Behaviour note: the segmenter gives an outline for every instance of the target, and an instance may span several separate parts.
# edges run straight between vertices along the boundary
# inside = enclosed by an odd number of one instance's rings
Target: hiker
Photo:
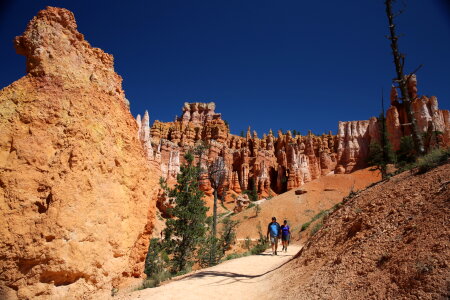
[[[284,220],[283,225],[281,225],[281,231],[282,247],[283,245],[282,251],[284,250],[286,253],[287,251],[287,246],[289,245],[290,237],[290,227],[287,223],[287,220]]]
[[[268,239],[270,234],[270,240],[272,249],[272,253],[277,256],[277,252],[278,240],[281,234],[281,229],[280,225],[276,222],[276,218],[274,217],[272,217],[272,222],[268,224],[267,237]]]

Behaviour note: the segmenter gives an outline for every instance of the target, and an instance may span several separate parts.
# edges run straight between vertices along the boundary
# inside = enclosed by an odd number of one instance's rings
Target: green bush
[[[251,190],[245,190],[241,193],[248,195],[249,199],[252,201],[257,201],[258,199],[258,194],[256,190],[257,189],[253,189]]]
[[[225,260],[229,260],[239,258],[243,256],[243,254],[235,253],[231,253],[233,254],[228,254],[225,258],[224,260],[227,261]]]
[[[413,140],[411,136],[403,136],[405,137],[401,137],[400,143],[400,147],[396,154],[397,154],[397,165],[398,167],[402,167],[415,161],[416,153],[414,148],[414,144]]]
[[[256,255],[261,253],[265,251],[268,247],[268,243],[266,242],[260,242],[254,246],[250,251],[250,252],[252,255]]]
[[[236,237],[236,229],[239,223],[239,222],[226,217],[221,221],[223,225],[221,229],[220,236],[219,238],[210,235],[206,238],[205,238],[197,252],[197,260],[202,267],[206,267],[215,265],[219,263],[221,259],[225,256],[225,252],[230,249],[231,245],[235,243]]]
[[[246,237],[246,239],[244,241],[244,248],[247,248],[245,249],[250,250],[251,246],[251,241],[250,237]]]
[[[450,157],[450,149],[446,149],[438,148],[440,149],[435,149],[426,155],[419,158],[418,159],[416,163],[417,168],[419,173],[424,173],[446,162]]]
[[[301,230],[299,231],[305,231],[308,227],[309,229],[309,227],[311,223],[311,221],[305,223],[301,226]]]
[[[258,230],[259,236],[258,242],[250,251],[251,254],[256,255],[254,254],[259,254],[263,252],[267,249],[269,245],[267,237],[263,234],[261,225],[259,222],[258,226]]]
[[[141,287],[142,289],[150,287],[154,287],[159,285],[159,283],[170,278],[170,274],[167,270],[169,263],[169,258],[167,253],[164,248],[163,244],[157,238],[153,238],[150,240],[149,249],[145,261],[145,267],[144,272],[147,276],[147,279],[143,283]]]

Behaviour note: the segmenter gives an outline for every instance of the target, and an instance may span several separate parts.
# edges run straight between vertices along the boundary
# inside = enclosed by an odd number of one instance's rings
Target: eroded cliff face
[[[149,161],[157,163],[160,167],[163,176],[170,180],[175,179],[183,159],[183,154],[203,141],[207,143],[209,148],[202,157],[202,163],[205,168],[218,157],[224,157],[227,175],[224,185],[220,188],[220,195],[224,191],[233,191],[237,193],[256,188],[260,197],[265,197],[289,190],[333,171],[336,166],[337,137],[330,134],[319,136],[310,134],[306,136],[292,136],[291,132],[283,133],[279,131],[276,137],[271,131],[260,139],[256,132],[251,133],[250,127],[245,138],[231,134],[227,125],[219,113],[215,113],[215,103],[184,103],[182,116],[172,122],[164,123],[156,120],[150,129],[149,114],[145,112],[144,117],[138,116],[137,121],[139,129],[137,134],[145,147]],[[202,182],[201,187],[209,196],[213,192],[206,175]]]
[[[121,77],[114,72],[112,56],[90,45],[78,31],[73,14],[65,9],[49,7],[40,12],[28,25],[24,34],[14,40],[17,52],[27,57],[27,75],[0,91],[0,237],[0,255],[2,262],[0,269],[0,299],[74,299],[82,297],[100,299],[109,295],[114,284],[119,284],[123,276],[138,276],[142,273],[155,207],[154,194],[160,170],[147,163],[144,150],[135,133],[139,129],[130,113],[121,85]]]
[[[450,146],[450,114],[448,110],[439,109],[438,104],[438,99],[434,96],[429,97],[418,95],[417,80],[416,75],[412,75],[408,81],[408,91],[409,95],[412,100],[412,109],[417,122],[419,132],[424,138],[424,143],[426,148],[436,145],[445,146]],[[387,129],[389,134],[389,138],[394,150],[399,150],[401,137],[411,134],[411,129],[407,119],[407,115],[405,105],[401,102],[394,87],[391,92],[391,105],[386,113],[387,125]],[[431,134],[437,132],[441,133],[437,135]]]
[[[159,165],[163,176],[169,180],[174,181],[182,163],[184,153],[204,141],[209,147],[202,159],[204,169],[219,156],[224,157],[227,173],[227,177],[220,191],[233,191],[238,194],[245,190],[257,189],[260,198],[284,192],[300,186],[305,183],[330,173],[347,173],[366,167],[370,142],[380,142],[380,124],[375,116],[368,120],[339,122],[337,135],[325,134],[318,136],[310,134],[303,136],[292,136],[290,131],[285,133],[279,132],[276,137],[271,131],[260,139],[256,132],[251,133],[250,127],[245,138],[231,134],[226,122],[222,119],[221,114],[215,112],[215,103],[185,103],[181,117],[172,122],[155,121],[150,128],[149,112],[145,112],[144,117],[137,116],[138,131],[137,135],[143,144],[150,163]],[[429,147],[438,144],[445,147],[450,146],[450,115],[448,110],[439,110],[436,97],[417,96],[417,80],[414,74],[408,83],[408,90],[413,101],[412,106],[420,131],[425,136],[425,145]],[[401,138],[410,134],[410,128],[408,124],[404,105],[399,102],[395,89],[391,93],[391,105],[386,114],[386,124],[389,138],[394,150],[399,150]],[[205,173],[201,186],[207,195],[211,195],[213,191]],[[434,137],[431,133],[436,131],[441,133]]]

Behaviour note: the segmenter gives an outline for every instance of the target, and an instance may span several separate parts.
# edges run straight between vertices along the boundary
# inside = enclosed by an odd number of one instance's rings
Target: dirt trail
[[[181,299],[185,300],[194,299],[272,299],[270,291],[271,285],[267,280],[268,275],[278,271],[276,270],[290,260],[301,248],[299,245],[291,245],[286,253],[279,251],[277,256],[273,256],[270,249],[259,255],[254,255],[227,261],[219,265],[209,268],[197,271],[185,276],[181,279],[170,282],[160,287],[133,292],[115,297],[115,299],[125,300],[126,299]]]

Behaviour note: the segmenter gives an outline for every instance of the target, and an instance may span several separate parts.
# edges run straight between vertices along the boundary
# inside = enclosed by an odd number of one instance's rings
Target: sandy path
[[[299,245],[290,245],[287,253],[279,252],[277,256],[271,255],[271,249],[260,255],[254,255],[227,261],[219,265],[209,268],[197,271],[185,276],[181,279],[170,282],[160,287],[138,291],[115,297],[114,299],[162,299],[166,300],[173,299],[181,299],[185,300],[194,299],[270,299],[270,285],[267,281],[267,275],[277,271],[277,269],[292,258],[301,248]]]

